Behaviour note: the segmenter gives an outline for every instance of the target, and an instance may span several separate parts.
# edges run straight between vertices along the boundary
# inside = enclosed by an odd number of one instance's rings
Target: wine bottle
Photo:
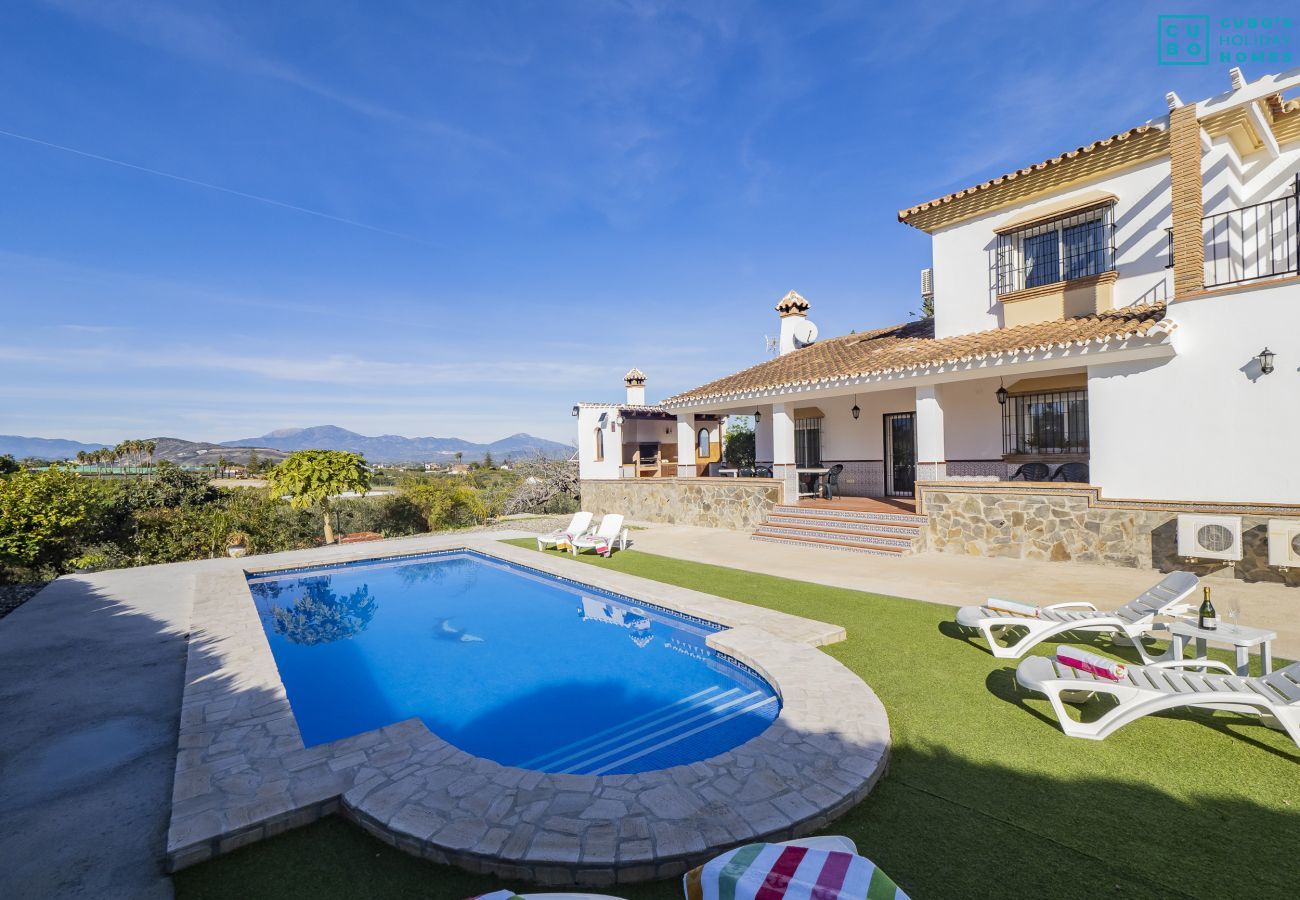
[[[1211,590],[1209,586],[1203,588],[1203,601],[1199,609],[1199,628],[1207,630],[1213,630],[1217,629],[1217,617],[1216,612],[1211,600]]]

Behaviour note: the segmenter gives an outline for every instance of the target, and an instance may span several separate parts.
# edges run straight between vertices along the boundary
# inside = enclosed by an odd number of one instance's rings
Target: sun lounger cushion
[[[848,853],[777,844],[749,844],[730,851],[687,873],[684,877],[685,900],[781,900],[835,900],[839,898],[862,900],[906,900],[906,896],[885,873],[864,857]]]
[[[1128,669],[1124,664],[1085,650],[1064,646],[1057,646],[1056,659],[1064,665],[1100,677],[1115,681],[1122,681]]]
[[[989,598],[984,605],[984,608],[997,612],[1032,618],[1038,618],[1041,613],[1039,607],[1014,601],[995,598]]]

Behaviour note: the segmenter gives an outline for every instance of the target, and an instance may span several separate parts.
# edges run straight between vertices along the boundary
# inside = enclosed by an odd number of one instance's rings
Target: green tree
[[[11,454],[0,455],[0,475],[4,475],[11,474],[18,471],[19,465]]]
[[[293,453],[270,471],[269,476],[271,490],[277,496],[288,496],[290,504],[296,509],[316,507],[323,516],[325,543],[334,543],[334,533],[330,515],[330,499],[345,492],[354,491],[364,494],[370,487],[370,473],[361,455],[342,451],[306,450]]]
[[[0,480],[0,568],[58,573],[67,559],[75,555],[84,526],[96,514],[99,497],[93,485],[66,469],[52,467],[43,471],[23,470]]]
[[[495,468],[494,461],[490,451],[486,451],[483,461],[483,467],[486,469],[491,469]]]
[[[733,468],[750,468],[754,466],[756,455],[754,428],[740,422],[733,422],[727,429],[725,436],[725,448],[724,455],[729,466]]]

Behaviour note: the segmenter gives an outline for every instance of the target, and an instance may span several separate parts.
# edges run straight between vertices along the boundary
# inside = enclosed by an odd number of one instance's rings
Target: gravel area
[[[0,586],[0,618],[4,617],[17,608],[45,587],[47,583],[28,583],[15,585]]]

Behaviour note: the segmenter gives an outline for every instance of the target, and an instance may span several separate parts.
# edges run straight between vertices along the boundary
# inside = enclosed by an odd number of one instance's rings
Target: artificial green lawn
[[[1238,715],[1196,712],[1149,717],[1097,742],[1064,737],[1044,700],[1016,689],[1013,662],[997,659],[952,626],[952,607],[828,587],[628,551],[607,560],[585,555],[572,565],[594,565],[846,626],[849,640],[824,649],[870,684],[888,709],[893,742],[891,769],[868,799],[832,826],[831,832],[848,834],[914,898],[999,897],[1295,897],[1300,869],[1300,752],[1284,735]],[[415,897],[460,898],[500,887],[495,880],[423,862],[379,843],[343,821],[333,818],[179,873],[174,880],[181,899],[217,897]],[[617,890],[630,899],[681,897],[680,882],[675,880]],[[1124,656],[1099,637],[1096,648]]]

